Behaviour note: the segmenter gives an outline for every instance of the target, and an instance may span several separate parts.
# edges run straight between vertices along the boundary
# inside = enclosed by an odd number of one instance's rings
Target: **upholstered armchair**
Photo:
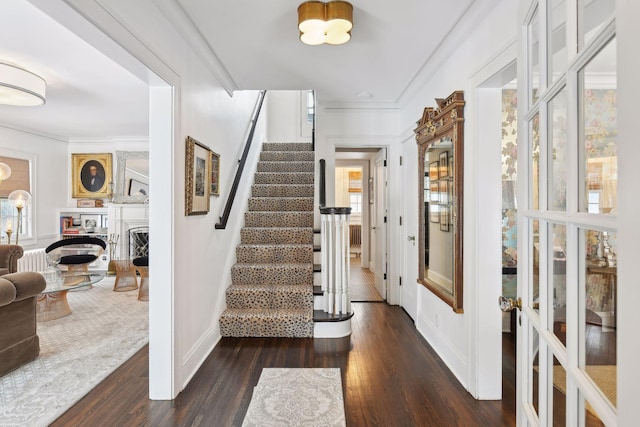
[[[17,270],[17,263],[18,259],[22,257],[24,252],[22,247],[18,245],[6,244],[0,244],[0,276],[10,273],[15,273]]]
[[[36,330],[36,303],[37,297],[46,287],[45,279],[40,273],[32,272],[9,273],[0,277],[0,329],[0,376],[30,361],[38,356],[40,351],[39,340]]]

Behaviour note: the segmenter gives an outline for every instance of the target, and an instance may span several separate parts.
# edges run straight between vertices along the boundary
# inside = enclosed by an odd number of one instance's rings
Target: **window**
[[[1,241],[8,242],[7,231],[11,231],[11,242],[15,242],[19,232],[20,239],[32,237],[31,208],[28,204],[22,211],[20,221],[18,221],[18,212],[13,203],[7,199],[9,194],[16,190],[23,190],[31,193],[31,179],[30,162],[29,160],[5,156],[0,156],[0,162],[4,163],[10,167],[11,171],[11,175],[0,183],[0,229]],[[18,224],[20,224],[20,230],[18,230]]]
[[[362,172],[358,170],[359,171],[348,171],[348,192],[351,193],[362,193]]]
[[[313,123],[315,112],[315,105],[314,92],[310,90],[308,90],[306,98],[307,98],[306,107],[306,119],[308,123]]]
[[[349,195],[349,199],[351,210],[352,208],[351,214],[361,214],[362,212],[362,193],[350,193]]]

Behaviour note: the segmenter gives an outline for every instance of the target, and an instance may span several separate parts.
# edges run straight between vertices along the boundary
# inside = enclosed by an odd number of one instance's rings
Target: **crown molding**
[[[19,128],[9,124],[1,123],[0,121],[0,127],[11,131],[18,132],[35,136],[52,140],[56,142],[63,143],[67,143],[68,141],[62,137],[57,135],[50,134],[46,134],[35,130],[23,128]]]
[[[149,143],[149,138],[146,136],[112,136],[110,137],[71,137],[65,142],[72,143],[89,143],[93,144],[102,143],[110,143],[114,144],[121,143]]]
[[[194,50],[198,56],[209,70],[216,78],[226,92],[231,96],[239,88],[227,70],[197,27],[193,15],[185,5],[179,0],[153,0],[153,2],[166,18]]]
[[[443,37],[435,50],[425,61],[418,71],[400,94],[396,102],[402,108],[406,106],[413,97],[436,73],[440,71],[440,67],[469,35],[474,31],[479,23],[486,18],[501,0],[481,1],[472,0],[455,23]]]

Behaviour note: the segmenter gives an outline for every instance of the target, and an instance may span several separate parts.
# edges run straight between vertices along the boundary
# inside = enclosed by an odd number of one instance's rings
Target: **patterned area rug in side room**
[[[257,385],[254,389],[252,398],[243,423],[244,427],[257,426],[265,427],[274,426],[346,426],[340,368],[264,368]]]
[[[38,358],[0,378],[0,426],[46,426],[57,418],[148,342],[148,302],[137,301],[137,291],[113,292],[114,277],[107,277],[89,289],[68,293],[68,301],[73,313],[63,318],[46,322],[37,322],[41,351]]]

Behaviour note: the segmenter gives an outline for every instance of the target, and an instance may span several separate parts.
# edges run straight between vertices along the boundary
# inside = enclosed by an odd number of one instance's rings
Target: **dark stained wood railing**
[[[215,229],[225,229],[229,218],[239,184],[253,139],[257,122],[259,117],[263,102],[266,94],[266,90],[262,90],[259,95],[254,113],[251,122],[251,126],[241,159],[240,158],[238,167],[223,213],[220,218],[220,222],[215,224]]]
[[[324,158],[319,160],[320,167],[319,176],[320,180],[319,187],[319,204],[321,208],[326,207],[326,162]]]

